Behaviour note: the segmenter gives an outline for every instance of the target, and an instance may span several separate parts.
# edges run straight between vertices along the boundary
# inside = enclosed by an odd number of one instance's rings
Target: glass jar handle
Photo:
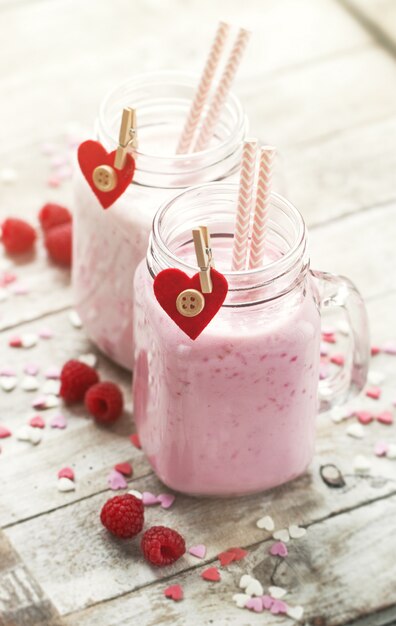
[[[346,351],[344,363],[335,374],[320,381],[319,386],[320,411],[325,411],[336,405],[342,404],[359,393],[366,383],[370,352],[370,343],[367,313],[364,302],[360,294],[351,281],[344,277],[317,271],[311,271],[319,292],[320,308],[322,312],[332,309],[338,309],[344,314],[348,329],[349,344]]]

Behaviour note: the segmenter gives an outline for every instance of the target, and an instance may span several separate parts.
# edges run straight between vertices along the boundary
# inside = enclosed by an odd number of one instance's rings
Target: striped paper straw
[[[246,269],[250,220],[250,216],[252,205],[253,186],[255,170],[257,147],[257,140],[250,140],[245,142],[243,148],[237,209],[233,244],[232,267],[232,271],[240,271]]]
[[[250,36],[250,32],[244,29],[239,29],[237,37],[213,98],[194,147],[195,152],[205,149],[213,135],[215,127],[221,114],[222,108],[229,93],[232,82],[234,78]]]
[[[262,266],[265,247],[265,243],[267,231],[268,214],[271,191],[273,166],[275,154],[275,148],[269,146],[261,148],[260,153],[259,170],[257,184],[257,188],[254,215],[250,248],[249,269],[254,269]]]
[[[194,135],[205,103],[209,94],[213,78],[226,42],[230,27],[227,23],[219,22],[218,28],[211,48],[197,89],[188,114],[176,151],[177,154],[184,154],[188,152]]]

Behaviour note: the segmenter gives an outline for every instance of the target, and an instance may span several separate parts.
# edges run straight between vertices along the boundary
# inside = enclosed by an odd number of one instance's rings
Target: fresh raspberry
[[[69,360],[63,367],[61,373],[61,382],[60,395],[66,402],[70,403],[82,401],[89,388],[96,384],[99,380],[98,375],[94,368],[91,367],[86,364],[76,360]]]
[[[52,228],[60,225],[66,223],[70,223],[72,220],[72,215],[68,209],[60,205],[53,203],[47,203],[40,210],[38,215],[41,226],[44,232]]]
[[[111,382],[102,382],[94,385],[87,391],[84,401],[87,410],[95,418],[97,422],[105,424],[111,423],[117,420],[123,412],[123,396],[119,387],[115,384]]]
[[[186,552],[185,542],[182,536],[175,530],[162,526],[153,526],[144,533],[141,542],[141,548],[145,559],[154,565],[159,566],[172,564],[182,556]]]
[[[20,254],[28,251],[33,247],[36,237],[36,233],[33,227],[25,221],[17,218],[7,218],[2,225],[2,241],[8,254]]]
[[[105,528],[117,537],[124,538],[130,538],[136,535],[142,530],[144,521],[144,508],[142,500],[130,494],[125,494],[113,497],[106,502],[102,508],[100,515],[101,521]]]
[[[57,264],[70,267],[72,262],[72,223],[65,223],[51,228],[45,232],[45,246],[50,257]]]

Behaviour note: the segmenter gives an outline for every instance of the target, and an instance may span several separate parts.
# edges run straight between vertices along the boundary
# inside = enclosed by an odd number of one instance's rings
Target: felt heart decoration
[[[89,185],[104,209],[110,207],[122,194],[126,189],[132,180],[135,169],[135,162],[131,155],[127,153],[124,168],[120,170],[114,168],[114,163],[116,152],[107,153],[104,147],[98,142],[89,140],[82,143],[78,149],[78,160],[81,170]],[[95,186],[93,179],[93,174],[95,167],[106,165],[112,167],[115,171],[117,179],[115,187],[109,191],[102,191]]]
[[[180,293],[188,289],[192,289],[201,292],[199,273],[190,278],[187,274],[178,269],[171,268],[161,271],[156,277],[154,283],[154,293],[160,305],[173,321],[178,325],[180,329],[192,339],[195,340],[209,323],[219,310],[226,297],[228,289],[228,284],[224,276],[215,270],[211,268],[211,277],[213,288],[212,292],[204,294],[205,305],[201,312],[193,317],[186,317],[177,310],[176,302]]]

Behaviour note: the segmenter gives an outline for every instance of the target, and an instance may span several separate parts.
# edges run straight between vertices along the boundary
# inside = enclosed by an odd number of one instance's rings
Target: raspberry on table
[[[115,384],[111,382],[101,382],[92,386],[87,392],[84,400],[86,408],[91,415],[95,418],[97,422],[105,424],[111,423],[117,420],[123,412],[123,396],[119,387]]]
[[[113,497],[106,502],[102,508],[100,515],[101,522],[109,532],[120,538],[130,538],[136,535],[142,530],[144,522],[144,507],[142,501],[136,497],[130,494],[125,494]]]
[[[77,360],[70,360],[63,366],[60,377],[61,381],[60,396],[68,403],[78,402],[83,400],[85,395],[89,388],[98,383],[99,377],[95,369]]]
[[[173,563],[181,557],[186,552],[185,542],[182,536],[176,531],[167,527],[161,526],[153,526],[144,533],[141,542],[141,548],[145,559],[154,565],[159,566],[168,565]]]
[[[49,256],[56,263],[63,266],[70,267],[72,263],[72,223],[65,223],[54,227],[53,227],[45,231],[45,238],[44,242]]]
[[[36,231],[30,224],[23,220],[15,218],[8,218],[3,222],[1,230],[2,230],[2,242],[8,254],[20,254],[29,251],[33,246],[36,239]]]
[[[72,219],[72,216],[69,210],[65,207],[55,203],[46,203],[40,210],[38,215],[41,226],[44,232],[54,227],[67,223],[71,223]]]

